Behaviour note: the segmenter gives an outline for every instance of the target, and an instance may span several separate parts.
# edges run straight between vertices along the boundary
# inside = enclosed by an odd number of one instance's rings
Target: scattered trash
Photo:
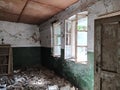
[[[25,71],[19,70],[14,71],[14,75],[12,76],[1,76],[0,79],[0,90],[75,90],[75,87],[72,86],[70,82],[69,82],[63,78],[57,76],[57,74],[56,76],[54,72],[42,67],[41,68],[40,70],[35,68],[34,70],[34,68],[30,68]]]
[[[48,89],[46,90],[59,90],[58,86],[56,85],[52,85],[54,86],[48,86]]]
[[[67,86],[61,87],[60,90],[71,90],[70,86],[68,84]]]
[[[0,85],[0,90],[6,90],[6,84],[2,84],[4,85]]]

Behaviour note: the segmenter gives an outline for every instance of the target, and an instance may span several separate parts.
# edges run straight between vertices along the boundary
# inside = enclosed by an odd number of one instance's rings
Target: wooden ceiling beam
[[[30,0],[27,0],[22,10],[21,11],[21,12],[18,18],[17,22],[19,22],[24,10],[25,10],[26,7],[29,1]]]

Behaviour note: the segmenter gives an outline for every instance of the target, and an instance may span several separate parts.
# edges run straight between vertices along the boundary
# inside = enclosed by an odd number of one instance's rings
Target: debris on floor
[[[14,71],[14,75],[12,76],[1,76],[0,79],[0,90],[75,90],[75,87],[71,85],[68,81],[63,78],[59,77],[56,75],[55,74],[53,71],[47,70],[47,69],[42,67],[40,70],[36,69],[28,69],[25,71],[18,70]]]

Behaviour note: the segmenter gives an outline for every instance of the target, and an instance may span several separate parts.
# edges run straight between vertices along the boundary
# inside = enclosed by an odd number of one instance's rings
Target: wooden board
[[[13,70],[13,66],[12,55],[12,50],[10,45],[8,45],[2,44],[4,45],[0,45],[0,75],[7,75],[12,74]]]

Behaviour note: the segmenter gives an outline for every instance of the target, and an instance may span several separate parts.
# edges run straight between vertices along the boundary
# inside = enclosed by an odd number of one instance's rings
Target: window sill
[[[73,58],[64,59],[67,61],[76,62],[74,63],[83,64],[85,65],[89,62],[87,61],[77,61],[77,60]]]
[[[88,62],[89,61],[78,61],[80,62],[75,62],[78,63],[86,65]]]

